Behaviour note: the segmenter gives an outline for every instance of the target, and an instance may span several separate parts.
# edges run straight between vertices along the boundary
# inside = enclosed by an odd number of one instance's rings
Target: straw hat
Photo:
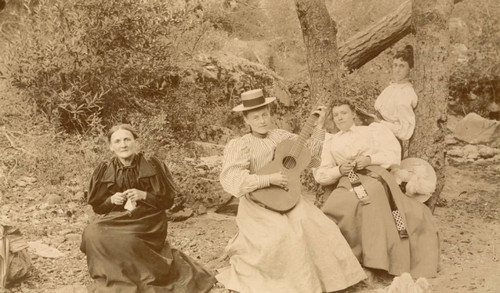
[[[391,171],[399,185],[402,182],[407,182],[406,187],[406,195],[415,199],[423,203],[423,202],[427,201],[435,190],[437,182],[437,176],[432,166],[425,160],[418,158],[407,158],[402,160],[400,165]]]
[[[240,112],[258,108],[271,103],[277,99],[274,97],[269,97],[265,98],[262,89],[256,89],[254,90],[246,91],[241,94],[241,99],[242,103],[233,108],[232,111]]]

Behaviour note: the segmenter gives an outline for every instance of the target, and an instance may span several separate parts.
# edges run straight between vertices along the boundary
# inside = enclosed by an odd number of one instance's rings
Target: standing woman
[[[221,270],[217,278],[226,288],[242,293],[317,293],[341,290],[355,284],[365,278],[363,270],[334,222],[329,220],[316,206],[300,197],[296,206],[289,212],[281,213],[270,210],[253,201],[250,195],[253,191],[274,185],[285,189],[291,181],[300,179],[289,178],[280,172],[267,175],[256,175],[257,171],[272,161],[277,145],[287,139],[297,139],[296,135],[280,129],[273,129],[269,105],[276,99],[271,97],[265,98],[261,89],[241,93],[242,103],[232,110],[242,112],[245,123],[250,126],[252,132],[239,138],[231,140],[225,148],[220,181],[225,191],[240,199],[236,221],[239,231],[225,249],[230,257],[230,266]],[[319,157],[325,132],[323,128],[325,116],[325,107],[319,107],[313,113],[319,116],[308,146],[313,157],[311,165],[319,166]]]
[[[202,267],[178,250],[171,248],[166,240],[167,232],[167,222],[165,211],[172,205],[176,190],[171,174],[163,162],[154,157],[147,159],[138,151],[137,134],[129,124],[124,124],[112,127],[108,133],[109,149],[116,155],[109,161],[102,162],[95,170],[92,176],[87,200],[95,212],[104,216],[98,218],[85,228],[82,238],[81,249],[86,255],[90,275],[95,280],[88,292],[115,292],[132,293],[149,292],[153,293],[168,292],[190,293],[195,292],[209,292],[215,279]]]
[[[415,115],[413,111],[417,104],[418,99],[416,94],[409,79],[409,72],[414,66],[413,53],[413,49],[411,45],[407,45],[403,50],[397,52],[393,59],[393,79],[389,86],[385,88],[375,101],[375,108],[378,112],[383,120],[376,122],[381,122],[390,129],[400,142],[409,140],[414,132],[415,124]]]

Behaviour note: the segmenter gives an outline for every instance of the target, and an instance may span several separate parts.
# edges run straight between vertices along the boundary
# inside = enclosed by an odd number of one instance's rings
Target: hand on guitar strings
[[[270,176],[270,184],[273,185],[278,186],[282,188],[286,188],[288,184],[288,179],[286,175],[285,175],[280,171],[281,172],[273,173]]]
[[[322,106],[318,106],[312,113],[312,115],[317,115],[318,117],[317,122],[316,120],[315,126],[319,128],[323,128],[324,126],[325,121],[327,117],[327,108],[328,107],[320,105]]]

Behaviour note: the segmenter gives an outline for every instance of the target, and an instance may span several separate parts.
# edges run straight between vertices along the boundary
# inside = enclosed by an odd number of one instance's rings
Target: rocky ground
[[[499,170],[498,161],[489,163],[479,162],[464,163],[452,161],[451,165],[447,167],[447,182],[439,205],[435,211],[435,217],[440,228],[441,244],[441,271],[438,277],[429,280],[433,292],[496,292],[500,286],[500,265],[498,252],[500,245],[499,199]],[[51,195],[51,191],[37,182],[36,178],[19,177],[14,186],[3,192],[3,203],[0,209],[0,215],[5,216],[16,222],[29,242],[35,247],[41,243],[55,249],[61,253],[59,256],[51,250],[36,251],[30,247],[33,266],[28,278],[5,291],[8,292],[84,292],[84,285],[91,281],[88,275],[85,257],[79,250],[81,232],[93,217],[91,211],[84,203],[79,192],[72,192],[76,187],[67,186],[64,194],[72,195],[64,198]],[[173,246],[178,248],[205,265],[212,271],[227,265],[223,250],[228,240],[237,232],[234,217],[214,213],[209,209],[206,214],[190,218],[184,221],[170,223],[168,239]],[[387,281],[376,280],[359,285],[348,292],[368,292],[388,285]],[[217,285],[212,291],[220,293],[227,291]]]

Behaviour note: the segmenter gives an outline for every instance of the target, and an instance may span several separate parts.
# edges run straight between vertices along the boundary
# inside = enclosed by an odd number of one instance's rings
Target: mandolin
[[[293,140],[288,139],[281,142],[276,147],[273,160],[255,173],[258,175],[267,175],[281,171],[281,172],[288,177],[288,186],[284,188],[274,185],[264,188],[255,190],[249,194],[249,198],[268,209],[281,213],[285,213],[293,209],[298,202],[301,196],[301,188],[300,175],[303,170],[309,165],[311,158],[310,150],[304,147],[306,141],[312,133],[315,121],[319,118],[317,114],[314,114],[309,117],[297,138]]]

